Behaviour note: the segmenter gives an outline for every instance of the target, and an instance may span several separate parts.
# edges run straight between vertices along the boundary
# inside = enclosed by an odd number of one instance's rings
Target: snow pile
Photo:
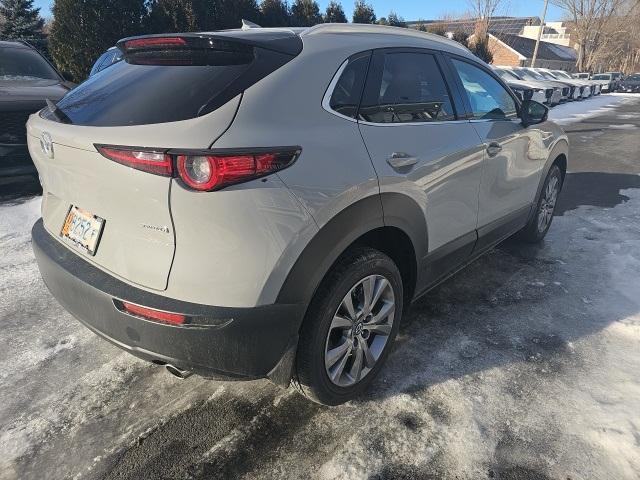
[[[608,113],[620,104],[633,103],[639,101],[639,96],[631,94],[606,94],[580,101],[575,101],[559,105],[551,109],[549,113],[549,119],[559,124],[564,125],[599,116]]]

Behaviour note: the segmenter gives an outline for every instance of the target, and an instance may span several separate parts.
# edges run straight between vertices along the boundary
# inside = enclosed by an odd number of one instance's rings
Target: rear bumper
[[[29,154],[26,144],[0,144],[0,177],[10,177],[36,174],[37,172]]]
[[[121,348],[138,357],[157,363],[168,363],[207,377],[248,379],[270,377],[281,383],[288,382],[297,343],[297,334],[304,312],[303,305],[278,304],[248,308],[232,308],[196,304],[173,299],[138,289],[115,278],[92,265],[51,236],[45,229],[41,218],[32,228],[33,249],[44,282],[61,305],[91,330]],[[191,325],[177,326],[150,321],[121,312],[114,304],[114,299],[133,303],[160,310],[183,313],[198,320]]]

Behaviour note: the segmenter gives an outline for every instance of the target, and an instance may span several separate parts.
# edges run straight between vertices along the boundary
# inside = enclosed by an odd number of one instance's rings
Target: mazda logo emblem
[[[54,154],[53,149],[53,143],[50,134],[44,131],[41,136],[40,142],[41,148],[44,154],[49,158],[53,158]]]

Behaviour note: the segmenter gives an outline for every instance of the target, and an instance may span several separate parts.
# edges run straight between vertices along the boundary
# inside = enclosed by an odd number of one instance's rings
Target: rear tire
[[[379,251],[369,248],[357,248],[343,255],[325,277],[310,304],[301,329],[293,383],[303,395],[315,402],[326,405],[337,405],[353,399],[363,392],[373,380],[381,368],[390,350],[400,325],[403,306],[403,287],[401,275],[395,263],[386,255]]]
[[[518,233],[518,238],[528,243],[540,243],[546,235],[551,225],[557,201],[557,197],[561,190],[563,181],[563,176],[559,167],[554,164],[550,169],[545,180],[538,202],[536,206],[536,210],[525,227]]]

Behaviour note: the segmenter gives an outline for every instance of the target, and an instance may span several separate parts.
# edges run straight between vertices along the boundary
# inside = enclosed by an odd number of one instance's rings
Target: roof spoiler
[[[147,35],[123,38],[117,42],[116,46],[124,52],[134,49],[152,49],[162,50],[169,45],[173,48],[213,48],[212,40],[230,44],[239,44],[266,49],[294,56],[298,55],[303,47],[301,38],[291,30],[279,29],[264,29],[254,24],[245,26],[243,21],[243,29],[211,32],[195,32]]]

